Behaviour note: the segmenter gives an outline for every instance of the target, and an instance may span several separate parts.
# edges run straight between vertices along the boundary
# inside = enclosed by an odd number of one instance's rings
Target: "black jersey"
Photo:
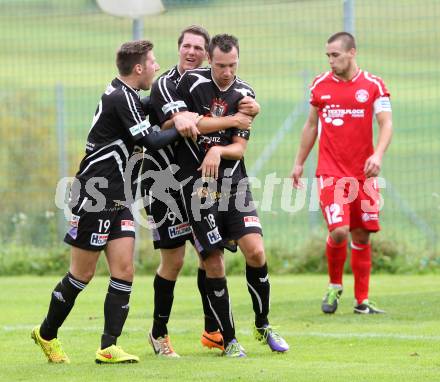
[[[105,178],[107,182],[107,187],[99,186],[94,182],[96,188],[108,199],[125,200],[124,187],[125,182],[132,182],[132,178],[125,179],[134,175],[126,173],[127,163],[136,152],[141,152],[142,148],[136,145],[136,141],[158,128],[157,126],[151,126],[142,108],[138,91],[132,88],[116,77],[108,86],[101,98],[94,116],[87,140],[85,155],[80,164],[76,177],[79,181],[83,190],[90,178]]]
[[[220,90],[212,77],[210,68],[201,68],[187,71],[181,78],[177,86],[177,93],[185,103],[185,106],[176,106],[179,111],[191,111],[207,117],[220,117],[235,114],[238,110],[238,103],[245,96],[256,97],[253,89],[246,83],[237,77],[226,90]],[[231,128],[199,136],[196,143],[187,137],[179,144],[176,151],[176,160],[181,169],[180,175],[182,180],[190,176],[194,177],[198,173],[197,168],[199,168],[209,148],[216,145],[225,146],[231,144],[233,136],[239,136],[249,140],[249,131],[235,128]],[[244,160],[228,160],[222,158],[219,169],[219,179],[226,177],[232,178],[232,184],[236,184],[242,179],[247,177]]]
[[[183,101],[177,99],[176,87],[181,77],[176,65],[175,67],[163,73],[153,84],[150,95],[150,99],[151,111],[149,117],[151,124],[160,126],[166,121],[176,112],[177,107],[184,105]],[[175,163],[174,152],[177,142],[159,150],[145,153],[142,169],[143,174],[148,170],[159,171],[167,169],[171,164]],[[150,177],[146,177],[143,183],[143,187],[148,191],[155,181]]]

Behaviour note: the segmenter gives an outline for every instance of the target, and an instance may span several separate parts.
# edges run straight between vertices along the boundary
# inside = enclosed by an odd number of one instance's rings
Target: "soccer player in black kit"
[[[180,195],[180,185],[171,169],[175,164],[175,148],[173,144],[162,149],[152,152],[146,152],[143,163],[142,186],[147,213],[155,248],[160,250],[160,262],[155,275],[153,284],[154,294],[154,303],[153,324],[149,336],[149,341],[158,356],[179,357],[172,346],[167,327],[173,304],[175,283],[184,261],[186,241],[192,241],[192,232]],[[187,70],[199,68],[207,57],[207,51],[210,38],[208,33],[202,26],[192,25],[182,30],[177,42],[179,59],[177,64],[163,74],[153,83],[150,96],[141,100],[150,111],[149,116],[150,123],[168,128],[173,117],[177,115],[176,106],[183,105],[176,92],[176,87],[183,73]],[[218,131],[233,126],[246,130],[250,128],[253,116],[259,112],[259,106],[253,98],[245,97],[240,102],[238,113],[220,118],[197,118],[198,114],[189,112],[180,113],[191,119],[197,120],[197,127],[200,132]],[[201,337],[202,346],[224,350],[222,337],[207,301],[205,287],[205,272],[202,262],[199,258],[199,267],[197,277],[197,284],[202,300],[204,315],[204,330]],[[231,249],[237,245],[233,244]]]
[[[116,53],[116,64],[120,74],[107,87],[98,105],[87,140],[85,155],[73,182],[69,206],[72,212],[69,230],[65,237],[65,242],[71,245],[71,261],[69,271],[53,290],[47,315],[41,325],[34,328],[31,335],[51,363],[70,363],[58,339],[58,330],[70,312],[78,295],[93,277],[101,249],[105,252],[111,276],[104,304],[104,329],[95,359],[96,363],[124,363],[139,362],[139,357],[127,353],[120,347],[116,345],[129,311],[129,301],[134,273],[133,260],[135,231],[132,213],[124,202],[131,199],[131,174],[126,170],[143,146],[150,150],[160,149],[182,136],[193,136],[196,132],[194,125],[185,121],[176,122],[176,127],[161,132],[157,126],[150,126],[142,107],[138,91],[150,89],[155,74],[159,69],[153,51],[153,44],[145,40],[124,43]]]
[[[202,255],[206,274],[206,290],[208,302],[222,332],[225,346],[224,355],[231,357],[246,357],[245,351],[235,339],[235,329],[225,275],[223,256],[223,251],[229,239],[236,240],[246,259],[246,279],[255,314],[254,334],[257,340],[268,345],[272,351],[285,352],[290,348],[285,340],[270,326],[268,321],[270,289],[260,221],[252,201],[243,158],[250,132],[231,127],[225,130],[199,135],[196,141],[186,138],[178,146],[176,156],[181,170],[178,174],[180,181],[184,184],[183,191],[184,202],[194,235],[196,249]],[[239,58],[239,42],[234,36],[223,34],[212,37],[208,50],[208,57],[211,67],[186,71],[175,89],[185,104],[178,105],[179,111],[189,111],[215,118],[230,115],[236,113],[239,101],[246,96],[256,97],[253,89],[246,83],[235,76]]]

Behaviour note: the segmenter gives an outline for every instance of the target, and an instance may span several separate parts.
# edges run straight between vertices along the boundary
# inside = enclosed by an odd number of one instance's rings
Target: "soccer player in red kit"
[[[354,277],[355,313],[364,314],[385,313],[368,300],[369,281],[371,269],[371,260],[370,233],[379,231],[379,206],[380,198],[376,178],[380,172],[383,156],[392,138],[392,120],[390,95],[382,79],[358,68],[356,61],[356,46],[354,37],[346,32],[338,32],[327,40],[326,51],[331,70],[316,77],[311,86],[310,111],[302,132],[301,140],[291,174],[294,187],[300,188],[304,164],[318,136],[319,142],[318,165],[316,170],[321,208],[329,230],[326,247],[326,255],[328,263],[329,285],[322,303],[322,312],[331,314],[336,311],[343,288],[342,280],[344,264],[346,259],[349,234],[351,234],[351,265]],[[373,146],[373,118],[374,114],[379,127],[379,132],[376,147]]]

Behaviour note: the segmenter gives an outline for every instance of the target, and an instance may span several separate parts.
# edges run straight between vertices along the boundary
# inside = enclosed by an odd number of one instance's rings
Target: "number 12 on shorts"
[[[326,218],[329,225],[330,225],[342,222],[342,218],[340,215],[341,209],[339,205],[335,203],[332,204],[327,206],[326,205],[325,210]]]

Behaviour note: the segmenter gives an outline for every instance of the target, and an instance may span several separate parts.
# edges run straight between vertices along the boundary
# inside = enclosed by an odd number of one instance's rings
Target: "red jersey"
[[[331,72],[327,72],[316,77],[311,87],[311,96],[310,103],[318,109],[319,119],[318,129],[319,147],[318,163],[316,176],[354,177],[358,179],[366,179],[363,170],[367,158],[373,154],[373,117],[375,107],[390,95],[382,79],[360,69],[353,79],[346,82],[339,79]]]

